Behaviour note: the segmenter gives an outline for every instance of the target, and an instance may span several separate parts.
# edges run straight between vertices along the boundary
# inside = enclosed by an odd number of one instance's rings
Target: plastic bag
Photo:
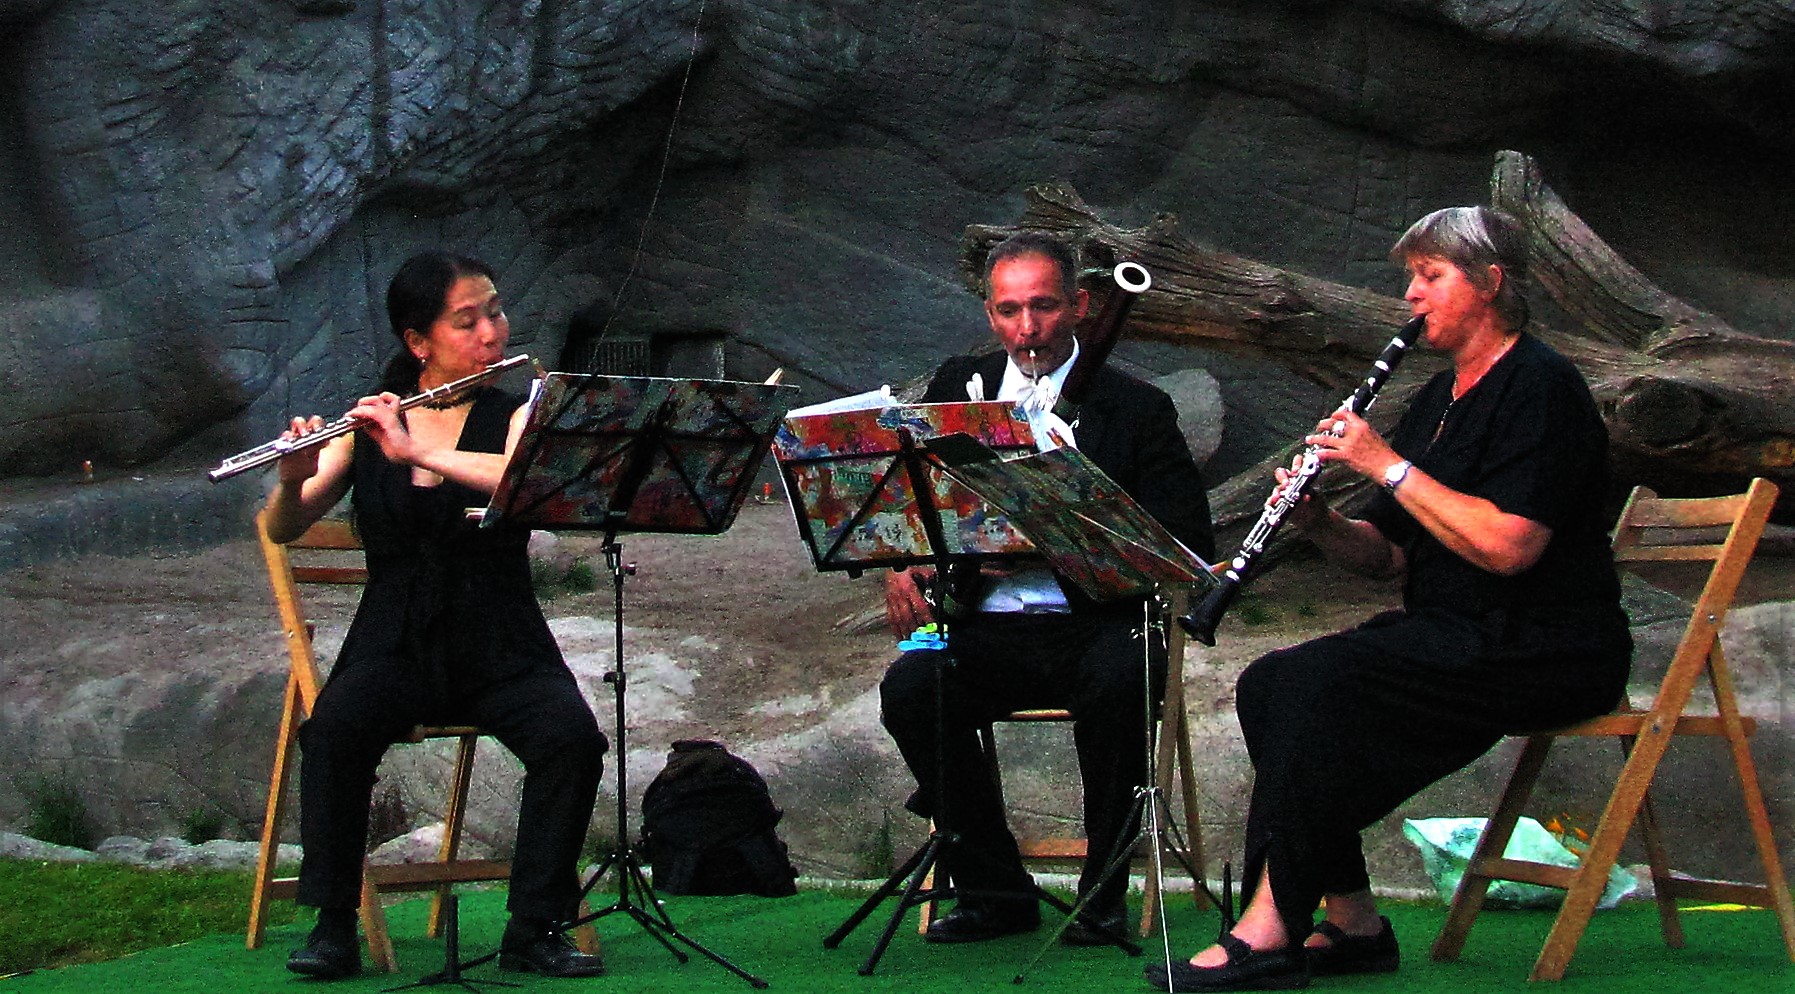
[[[1442,901],[1450,904],[1487,823],[1487,818],[1459,818],[1405,819],[1402,834],[1420,850],[1423,865]],[[1533,818],[1520,817],[1506,848],[1504,857],[1568,867],[1577,867],[1580,858]],[[1490,883],[1485,900],[1486,907],[1551,908],[1563,903],[1564,890],[1516,881],[1498,880]],[[1638,889],[1635,876],[1618,866],[1611,868],[1598,908],[1611,908]]]

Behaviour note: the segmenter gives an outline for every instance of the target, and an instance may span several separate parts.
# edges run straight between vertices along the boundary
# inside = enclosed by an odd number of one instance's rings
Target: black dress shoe
[[[1114,945],[1120,940],[1126,940],[1127,917],[1125,909],[1100,914],[1086,909],[1061,932],[1060,943],[1072,946],[1091,946]]]
[[[976,942],[1035,931],[1041,925],[1038,904],[1033,900],[1013,901],[975,902],[962,899],[952,912],[932,922],[925,934],[925,940],[934,943],[959,943]]]
[[[1158,990],[1181,993],[1299,989],[1309,987],[1310,975],[1306,958],[1301,947],[1261,951],[1253,950],[1245,941],[1224,932],[1217,940],[1227,953],[1227,963],[1216,967],[1197,967],[1186,961],[1173,961],[1169,974],[1164,963],[1151,963],[1143,970],[1147,980]]]
[[[1311,973],[1318,976],[1395,972],[1400,967],[1400,952],[1389,918],[1380,916],[1381,931],[1371,936],[1350,935],[1325,919],[1315,926],[1315,932],[1330,940],[1328,945],[1307,947],[1306,951]]]
[[[352,931],[346,940],[341,936],[321,934],[315,929],[303,946],[290,952],[286,967],[292,972],[324,980],[333,980],[356,976],[361,972],[359,943]]]
[[[501,969],[519,972],[528,972],[555,978],[594,977],[605,973],[601,957],[580,952],[563,932],[552,931],[542,932],[527,938],[514,937],[511,929],[507,929],[507,934],[502,944],[498,962]]]

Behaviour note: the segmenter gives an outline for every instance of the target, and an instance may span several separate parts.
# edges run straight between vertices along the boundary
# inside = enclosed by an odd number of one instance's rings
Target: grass
[[[21,860],[0,860],[0,963],[0,975],[37,969],[103,961],[148,949],[179,944],[214,933],[242,931],[246,921],[251,875],[242,871],[154,870],[117,863],[49,863]],[[287,924],[297,920],[298,907],[288,902],[274,902],[269,909],[271,924]]]
[[[23,832],[33,838],[59,845],[91,850],[97,840],[83,800],[71,781],[65,775],[38,776],[26,782],[24,790],[29,808]]]

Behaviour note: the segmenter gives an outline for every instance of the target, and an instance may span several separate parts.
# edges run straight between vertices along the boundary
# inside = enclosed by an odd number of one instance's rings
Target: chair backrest
[[[293,680],[297,683],[304,712],[309,714],[323,680],[313,646],[314,627],[301,604],[299,584],[361,584],[366,582],[366,569],[357,556],[352,562],[346,554],[359,550],[362,544],[349,523],[339,519],[321,519],[290,543],[277,543],[268,538],[264,511],[257,515],[257,532],[286,641]]]
[[[1616,563],[1681,562],[1713,562],[1663,686],[1667,688],[1681,676],[1692,682],[1706,663],[1744,573],[1754,553],[1780,491],[1772,482],[1758,477],[1742,494],[1708,498],[1663,498],[1644,487],[1634,488],[1612,533]]]

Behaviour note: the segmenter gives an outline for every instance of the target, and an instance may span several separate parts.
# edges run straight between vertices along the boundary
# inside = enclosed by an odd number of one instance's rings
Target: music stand
[[[964,485],[933,453],[941,434],[964,439],[994,459],[995,452],[967,436],[1017,452],[1034,451],[1032,433],[1010,403],[975,403],[893,406],[788,419],[774,445],[799,529],[818,569],[856,572],[869,567],[933,563],[943,579],[954,563],[1039,553],[1039,547],[999,510]],[[898,904],[859,973],[872,973],[908,908],[953,895],[952,887],[924,887],[924,882],[948,845],[962,845],[941,797],[929,838],[823,944],[834,949],[887,898],[900,893]],[[1071,917],[1075,908],[1032,884],[1032,895]],[[937,667],[937,738],[943,737],[942,674]],[[1133,955],[1140,949],[1122,936],[1112,936],[1113,942]]]
[[[411,983],[383,989],[382,994],[392,994],[396,992],[440,985],[454,985],[476,994],[481,986],[520,987],[520,984],[497,980],[469,981],[462,975],[464,969],[484,964],[497,956],[496,952],[465,962],[459,960],[458,895],[452,892],[443,897],[443,911],[446,918],[444,946],[445,950],[445,965],[441,971],[426,975]]]
[[[871,568],[939,564],[940,557],[990,559],[1032,554],[1034,546],[984,501],[929,462],[908,459],[905,446],[918,440],[957,434],[971,435],[993,451],[1019,454],[1035,451],[1033,432],[1011,404],[1003,402],[964,403],[900,405],[788,417],[775,438],[774,450],[800,535],[818,571],[846,571],[852,576]],[[928,499],[939,514],[918,514],[922,499]]]
[[[1151,603],[1164,585],[1212,585],[1215,581],[1207,565],[1136,504],[1087,457],[1074,448],[1063,448],[1006,461],[967,435],[935,439],[927,444],[947,474],[992,504],[1036,542],[1053,567],[1098,601],[1147,593],[1143,606],[1143,724],[1154,729],[1151,667],[1154,630],[1163,631],[1164,618],[1154,621]],[[1125,869],[1131,853],[1144,833],[1151,836],[1150,872],[1163,884],[1163,828],[1172,830],[1175,855],[1201,886],[1202,875],[1187,859],[1188,846],[1164,812],[1156,765],[1164,722],[1145,741],[1145,783],[1137,787],[1128,819],[1136,822],[1136,831],[1115,841],[1097,878],[1100,882]],[[1013,980],[1017,984],[1078,915],[1096,890],[1095,886],[1082,896]],[[1161,901],[1158,918],[1166,960],[1171,956],[1163,904],[1163,886],[1154,888]]]
[[[781,396],[794,387],[724,381],[550,373],[538,383],[524,431],[482,522],[484,527],[502,521],[534,528],[600,530],[614,592],[614,669],[602,678],[613,687],[615,702],[615,756],[627,757],[626,687],[623,646],[623,581],[637,569],[623,560],[618,535],[624,532],[718,534],[729,527],[744,500],[785,406]],[[617,761],[617,839],[614,847],[580,891],[583,899],[613,867],[618,871],[618,898],[612,905],[563,925],[563,932],[614,913],[628,914],[682,963],[688,959],[669,939],[680,942],[760,989],[767,984],[679,931],[643,872],[641,861],[629,843],[627,762]]]

